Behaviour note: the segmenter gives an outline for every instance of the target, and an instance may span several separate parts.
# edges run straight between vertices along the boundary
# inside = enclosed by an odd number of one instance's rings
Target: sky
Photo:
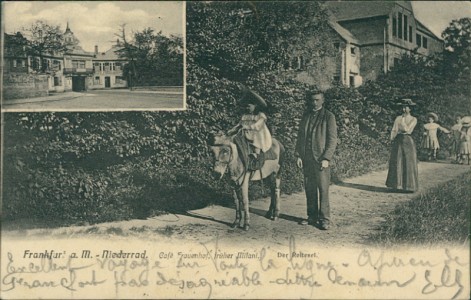
[[[443,31],[453,19],[458,19],[466,17],[471,17],[471,1],[412,1],[413,10],[416,17],[419,21],[425,25],[435,34],[440,38]]]
[[[173,34],[183,35],[184,21],[184,3],[176,1],[172,2],[145,1],[37,1],[6,1],[2,10],[4,14],[4,30],[8,33],[13,33],[21,30],[39,19],[45,20],[49,23],[59,25],[64,31],[68,20],[71,29],[79,40],[84,50],[89,51],[94,51],[94,46],[98,44],[100,52],[108,50],[118,37],[114,35],[118,32],[120,24],[126,23],[128,36],[133,31],[138,31],[148,27],[160,30],[166,35]],[[412,1],[414,12],[417,18],[439,37],[452,20],[464,17],[471,17],[471,1]]]
[[[68,21],[71,30],[79,40],[82,47],[85,51],[94,51],[94,46],[98,45],[100,52],[108,50],[115,43],[117,38],[115,34],[119,32],[120,24],[126,23],[126,33],[129,37],[133,31],[140,31],[146,28],[150,27],[167,35],[173,34],[183,36],[184,21],[184,3],[176,1],[169,2],[147,1],[10,1],[2,2],[3,24],[6,33],[14,33],[28,27],[37,20],[45,20],[48,24],[58,25],[64,32]]]

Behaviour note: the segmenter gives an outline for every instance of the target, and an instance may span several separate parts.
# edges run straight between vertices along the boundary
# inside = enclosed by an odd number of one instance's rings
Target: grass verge
[[[469,241],[470,227],[471,172],[467,172],[461,177],[434,188],[408,202],[398,205],[392,214],[387,216],[386,220],[380,228],[380,232],[372,236],[371,240],[375,243],[383,245],[411,244],[428,245],[447,243],[462,244]]]

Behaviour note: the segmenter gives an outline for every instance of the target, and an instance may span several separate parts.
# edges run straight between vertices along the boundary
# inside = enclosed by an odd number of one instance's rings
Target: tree
[[[43,73],[46,72],[47,66],[44,62],[44,55],[55,55],[63,53],[67,51],[67,49],[62,32],[59,26],[51,25],[42,20],[38,20],[29,27],[24,29],[24,34],[28,40],[28,44],[27,51],[30,56],[39,58],[39,65],[32,65],[36,70]]]
[[[445,44],[445,49],[444,58],[447,68],[458,74],[458,79],[462,79],[469,82],[471,74],[470,75],[471,55],[471,18],[460,18],[462,19],[452,21],[442,34]]]
[[[183,85],[183,42],[182,38],[173,36],[167,37],[151,28],[147,28],[141,31],[135,32],[132,41],[126,40],[125,25],[122,25],[118,35],[123,41],[123,47],[116,52],[119,56],[128,60],[128,63],[123,72],[128,79],[130,87],[138,85],[148,86],[155,85]]]
[[[120,25],[119,32],[114,35],[118,36],[123,42],[123,47],[119,48],[116,53],[119,57],[124,58],[128,61],[123,70],[123,74],[127,79],[128,85],[131,91],[134,85],[134,78],[135,74],[137,74],[135,62],[136,53],[136,47],[129,42],[126,35],[126,24],[124,23]]]
[[[444,40],[446,49],[449,51],[457,53],[469,52],[471,49],[471,18],[462,18],[458,20],[453,20],[445,30],[443,31],[442,36]]]

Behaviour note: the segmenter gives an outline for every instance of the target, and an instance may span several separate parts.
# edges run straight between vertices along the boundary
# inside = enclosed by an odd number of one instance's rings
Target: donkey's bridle
[[[216,144],[213,146],[217,147],[220,146],[220,147],[224,146],[228,146],[228,147],[230,150],[230,154],[228,162],[221,162],[217,157],[215,161],[224,166],[225,170],[224,174],[228,172],[229,170],[228,166],[231,162],[233,159],[233,152],[231,147],[225,144]]]

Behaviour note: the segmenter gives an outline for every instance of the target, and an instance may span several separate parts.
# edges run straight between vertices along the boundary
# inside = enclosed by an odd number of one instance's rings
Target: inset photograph
[[[17,1],[2,3],[3,20],[2,33],[3,56],[2,97],[2,111],[116,111],[157,110],[182,110],[186,108],[185,85],[185,3],[177,1],[86,1]]]

